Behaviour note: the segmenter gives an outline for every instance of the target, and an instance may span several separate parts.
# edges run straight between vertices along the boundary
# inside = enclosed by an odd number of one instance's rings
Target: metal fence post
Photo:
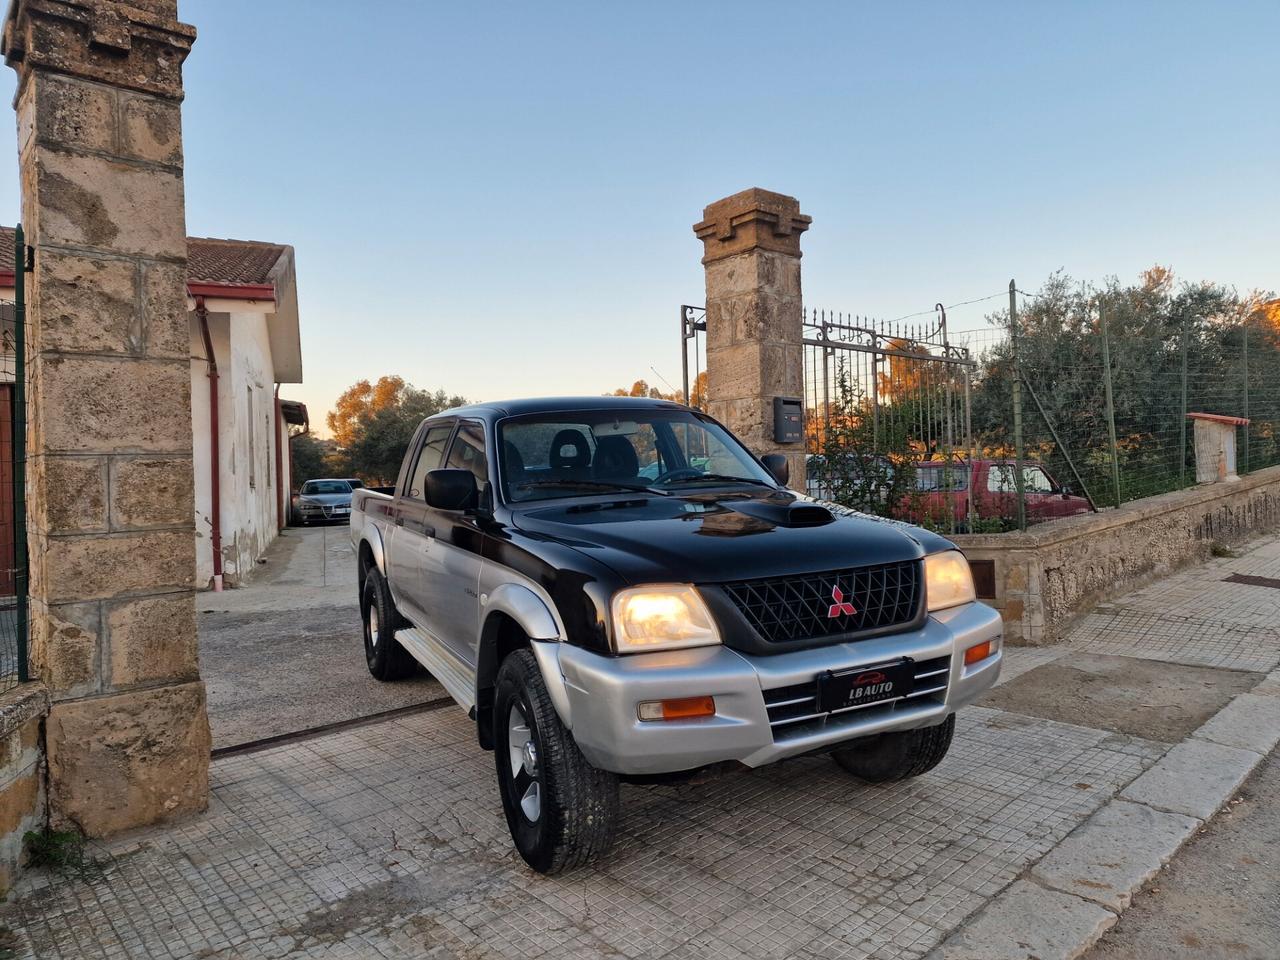
[[[974,533],[975,506],[974,499],[976,492],[972,488],[974,450],[973,446],[971,396],[971,376],[969,366],[964,366],[964,423],[966,460],[965,464],[966,508],[966,532]]]
[[[1188,370],[1188,337],[1189,323],[1184,320],[1181,338],[1181,393],[1179,463],[1180,487],[1186,487],[1186,482],[1187,440],[1186,441]]]
[[[1248,337],[1249,325],[1246,317],[1243,327],[1242,350],[1243,380],[1243,410],[1242,415],[1246,420],[1250,417],[1249,408],[1249,379],[1248,356]],[[1244,424],[1244,438],[1243,461],[1245,474],[1250,471],[1250,424]]]
[[[1012,387],[1015,455],[1014,473],[1017,507],[1017,520],[1019,530],[1026,531],[1025,484],[1023,474],[1024,449],[1023,444],[1023,417],[1021,392],[1022,376],[1018,352],[1018,323],[1016,293],[1016,281],[1011,279],[1009,283],[1009,306],[1011,350],[1013,365],[1013,378]]]
[[[690,406],[690,387],[689,378],[688,345],[689,334],[686,307],[682,305],[680,309],[681,341],[682,367],[682,386],[683,402],[686,406]]]
[[[25,288],[26,246],[23,225],[17,224],[14,237],[15,271],[14,395],[12,416],[13,502],[14,571],[17,643],[17,672],[19,683],[29,680],[28,650],[28,626],[29,622],[25,482],[26,447],[25,314]]]
[[[1112,474],[1116,508],[1120,506],[1122,500],[1118,456],[1118,446],[1115,425],[1112,378],[1109,349],[1109,337],[1104,305],[1100,299],[1099,306],[1099,321],[1101,330],[1105,404],[1112,465]]]

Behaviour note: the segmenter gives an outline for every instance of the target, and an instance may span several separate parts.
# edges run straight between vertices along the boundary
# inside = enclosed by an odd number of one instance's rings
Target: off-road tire
[[[847,747],[833,751],[832,756],[845,771],[862,780],[874,783],[893,782],[917,777],[934,768],[946,755],[953,738],[956,716],[952,714],[941,724],[919,729],[881,734],[858,741]]]
[[[591,766],[558,716],[532,652],[518,649],[506,658],[499,669],[494,694],[494,736],[499,788],[511,836],[520,855],[535,871],[552,875],[590,862],[608,853],[614,838],[618,816],[619,786],[617,775]],[[537,757],[537,777],[540,787],[540,812],[536,822],[527,818],[516,793],[516,775],[512,769],[509,718],[515,701],[528,722]]]
[[[367,572],[361,599],[362,632],[366,662],[371,675],[379,681],[388,682],[403,679],[415,673],[418,665],[411,655],[395,638],[395,631],[403,622],[395,608],[385,581],[376,568],[372,568]],[[375,622],[378,630],[376,643],[372,635]]]

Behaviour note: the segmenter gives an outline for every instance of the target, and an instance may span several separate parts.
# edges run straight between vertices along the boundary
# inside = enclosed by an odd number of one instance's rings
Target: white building
[[[307,427],[305,406],[279,398],[279,385],[302,382],[302,370],[294,254],[291,246],[246,241],[188,238],[188,295],[197,548],[196,575],[198,587],[216,589],[237,583],[253,570],[257,559],[287,522],[290,500],[289,426]],[[0,228],[0,300],[13,300],[13,256],[13,229]]]

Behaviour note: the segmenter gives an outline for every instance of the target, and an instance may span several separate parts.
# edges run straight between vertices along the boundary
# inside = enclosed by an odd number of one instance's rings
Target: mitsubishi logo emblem
[[[854,615],[856,611],[852,603],[845,601],[843,593],[837,585],[832,588],[832,600],[834,601],[830,606],[827,615],[829,619],[844,616]]]

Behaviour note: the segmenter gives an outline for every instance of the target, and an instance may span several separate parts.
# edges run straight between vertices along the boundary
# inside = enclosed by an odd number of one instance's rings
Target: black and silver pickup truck
[[[351,538],[357,552],[366,662],[374,678],[390,682],[425,666],[476,722],[479,746],[495,751],[501,799],[515,845],[533,869],[552,874],[606,852],[614,835],[620,779],[666,778],[735,760],[752,768],[802,754],[829,752],[840,766],[861,780],[886,781],[921,775],[941,761],[951,743],[955,712],[991,686],[1000,670],[1002,630],[999,614],[976,600],[968,563],[951,542],[920,528],[837,511],[788,490],[784,457],[758,459],[721,425],[699,411],[657,399],[597,397],[487,403],[447,411],[423,421],[409,448],[393,496],[360,489],[353,494]]]

